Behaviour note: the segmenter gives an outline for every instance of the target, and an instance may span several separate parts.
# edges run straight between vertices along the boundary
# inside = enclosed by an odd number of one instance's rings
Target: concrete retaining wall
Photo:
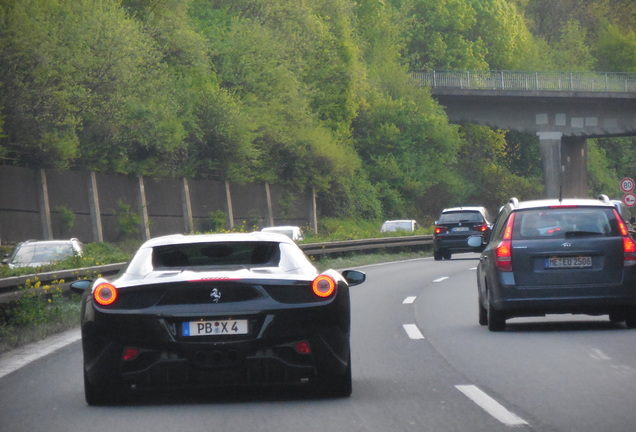
[[[0,243],[14,243],[28,239],[47,239],[76,237],[85,242],[101,241],[114,242],[130,238],[144,240],[151,237],[176,233],[205,232],[211,229],[210,215],[218,211],[225,215],[225,229],[243,227],[249,231],[272,225],[297,225],[316,231],[316,215],[314,192],[301,190],[285,185],[253,184],[233,184],[208,180],[195,180],[179,178],[148,178],[73,171],[38,170],[0,165]],[[140,221],[131,234],[123,234],[121,218]],[[71,226],[65,222],[70,214],[74,220]]]

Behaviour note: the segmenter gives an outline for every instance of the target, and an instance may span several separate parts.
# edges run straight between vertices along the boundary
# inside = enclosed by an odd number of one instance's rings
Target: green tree
[[[556,67],[561,70],[574,71],[589,71],[594,69],[596,59],[592,56],[589,44],[587,38],[587,31],[576,20],[569,20],[562,29],[560,37],[553,47],[554,49],[553,56]]]
[[[403,13],[407,15],[410,26],[407,32],[408,41],[405,56],[412,70],[421,70],[488,69],[486,45],[481,37],[473,33],[477,20],[476,12],[468,0],[413,0],[411,1],[397,1]]]
[[[598,61],[598,70],[605,71],[628,72],[636,72],[636,34],[635,30],[625,31],[616,25],[605,22],[601,25],[598,35],[598,39],[595,48],[595,54]]]

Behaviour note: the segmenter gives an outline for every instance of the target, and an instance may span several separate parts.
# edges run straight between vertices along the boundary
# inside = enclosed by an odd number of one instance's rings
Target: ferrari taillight
[[[113,304],[116,300],[118,295],[117,290],[112,284],[104,282],[98,285],[95,289],[93,293],[93,297],[95,301],[99,304],[103,306],[107,306]]]
[[[335,292],[336,288],[336,284],[335,280],[331,277],[327,275],[320,275],[314,279],[312,283],[312,289],[315,295],[319,297],[324,298],[331,296]]]

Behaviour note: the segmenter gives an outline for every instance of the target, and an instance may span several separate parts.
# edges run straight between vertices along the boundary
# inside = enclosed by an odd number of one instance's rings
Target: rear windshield
[[[612,208],[595,208],[578,207],[572,208],[537,209],[521,211],[517,212],[515,218],[515,238],[569,237],[590,235],[601,236],[615,236],[620,235],[617,221]]]
[[[153,248],[152,263],[154,268],[195,267],[222,266],[277,266],[280,260],[280,253],[279,242],[214,242],[164,246]]]
[[[413,231],[415,225],[410,221],[405,221],[401,222],[386,222],[381,226],[381,231],[387,232],[401,230],[409,231]]]
[[[15,263],[29,263],[33,262],[37,263],[44,262],[60,261],[65,259],[67,257],[74,255],[74,250],[70,243],[39,243],[35,242],[33,243],[25,243],[19,248],[18,248],[12,261]]]
[[[480,212],[474,211],[458,211],[456,212],[448,212],[442,213],[438,222],[442,224],[447,223],[463,223],[472,222],[479,223],[484,221],[484,220]]]

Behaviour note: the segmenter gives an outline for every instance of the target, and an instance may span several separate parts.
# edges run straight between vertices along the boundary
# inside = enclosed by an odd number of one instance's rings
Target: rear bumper
[[[480,252],[484,249],[485,245],[480,246],[475,248],[468,246],[468,240],[469,234],[464,236],[447,236],[435,237],[433,243],[434,249],[438,251],[443,250],[454,252]]]
[[[127,388],[145,389],[166,388],[188,388],[261,384],[288,384],[309,382],[321,375],[341,375],[345,373],[350,352],[350,334],[349,317],[331,313],[338,306],[333,305],[292,310],[279,310],[245,316],[252,324],[250,334],[245,336],[185,337],[180,333],[178,324],[183,318],[160,318],[152,316],[105,314],[92,310],[93,319],[82,325],[82,338],[86,379],[94,385],[116,382]],[[296,342],[309,342],[311,353],[299,352],[295,347]],[[133,360],[123,360],[123,353],[127,348],[133,348],[138,354]]]
[[[600,315],[623,312],[636,307],[636,286],[631,284],[619,286],[566,286],[547,288],[529,288],[509,286],[500,287],[496,296],[491,296],[490,300],[494,309],[505,312],[508,317],[521,316],[539,316],[547,314],[568,313],[577,314]]]

